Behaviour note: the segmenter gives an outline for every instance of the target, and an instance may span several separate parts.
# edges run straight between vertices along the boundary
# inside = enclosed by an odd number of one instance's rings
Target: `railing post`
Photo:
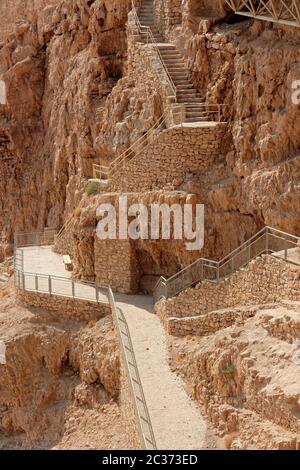
[[[48,280],[48,284],[49,294],[53,293],[52,292],[52,286],[51,277],[49,274]]]
[[[218,264],[217,271],[217,284],[219,284],[220,280],[220,267]]]
[[[166,299],[169,298],[168,293],[169,293],[168,290],[168,286],[165,282],[164,287],[164,294]]]
[[[22,273],[22,285],[24,291],[25,289],[25,275],[26,274]]]
[[[75,284],[73,279],[72,282],[72,297],[75,298]]]
[[[221,106],[219,103],[218,108],[218,122],[221,122]]]
[[[38,277],[39,276],[35,275],[35,290],[38,291]]]
[[[269,250],[269,234],[267,229],[266,234],[266,254],[268,254]]]

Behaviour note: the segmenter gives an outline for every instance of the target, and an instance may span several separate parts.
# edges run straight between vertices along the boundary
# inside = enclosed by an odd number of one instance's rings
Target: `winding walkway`
[[[170,368],[168,362],[168,350],[165,332],[157,316],[153,314],[153,301],[151,296],[131,296],[115,294],[118,307],[122,309],[130,331],[137,363],[158,449],[176,450],[194,450],[207,448],[207,426],[195,402],[190,399],[185,390],[183,382]]]
[[[168,362],[168,351],[166,338],[164,330],[157,316],[153,314],[153,297],[147,296],[115,294],[115,298],[118,306],[123,312],[129,328],[136,359],[158,449],[173,450],[194,450],[207,448],[207,427],[198,407],[188,396],[185,390],[183,382],[170,368]],[[23,249],[24,272],[61,277],[62,281],[59,295],[68,296],[68,288],[63,288],[63,282],[67,286],[70,281],[70,274],[64,268],[62,257],[54,253],[50,247],[32,247]],[[89,300],[94,300],[94,293],[85,286],[76,283],[76,289],[83,289],[82,295]],[[26,289],[34,291],[36,285],[28,277]]]

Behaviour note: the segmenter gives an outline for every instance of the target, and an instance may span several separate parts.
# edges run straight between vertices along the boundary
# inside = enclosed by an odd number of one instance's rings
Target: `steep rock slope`
[[[215,232],[217,244],[224,245],[220,236],[220,226],[217,219],[225,221],[231,238],[238,218],[241,222],[240,231],[244,232],[247,225],[245,217],[251,218],[256,226],[270,225],[295,233],[300,233],[298,206],[299,208],[300,106],[292,101],[293,83],[300,78],[299,28],[287,27],[237,16],[230,13],[224,2],[197,2],[193,0],[184,0],[183,5],[183,24],[174,31],[174,37],[186,58],[195,85],[206,93],[207,101],[213,103],[225,103],[228,107],[225,113],[232,121],[233,149],[227,156],[223,176],[215,178],[212,186],[206,190],[207,204],[212,212],[212,218],[216,223]],[[199,192],[203,187],[202,180]]]
[[[6,364],[0,365],[0,448],[8,449],[24,448],[28,449],[39,448],[128,448],[129,444],[125,437],[125,429],[118,401],[120,385],[119,352],[111,318],[107,317],[97,322],[87,324],[64,320],[45,311],[34,309],[26,309],[17,304],[12,296],[5,296],[0,301],[0,336],[6,345]]]
[[[148,129],[162,110],[154,91],[150,97],[127,73],[127,45],[126,28],[128,5],[126,0],[67,1],[34,2],[27,9],[12,5],[6,0],[6,9],[13,12],[19,21],[15,34],[7,36],[0,49],[0,72],[8,83],[8,106],[0,109],[1,200],[0,207],[1,236],[3,245],[2,256],[10,253],[13,231],[59,225],[80,203],[87,178],[92,176],[92,164],[101,160],[110,161]],[[211,103],[224,103],[228,105],[225,115],[231,122],[233,145],[227,156],[202,175],[193,175],[177,189],[196,193],[206,207],[206,256],[221,257],[266,223],[299,234],[299,132],[300,118],[299,107],[291,102],[292,81],[299,79],[299,30],[237,17],[228,12],[224,1],[206,1],[184,0],[182,4],[182,24],[173,28],[171,36],[181,50],[195,85]]]
[[[86,168],[86,158],[95,156],[94,141],[98,132],[99,114],[108,94],[122,75],[126,51],[125,25],[127,18],[127,0],[87,2],[83,0],[74,1],[36,2],[29,7],[19,11],[16,4],[11,16],[17,11],[16,18],[26,18],[17,24],[15,33],[7,37],[0,47],[0,72],[7,85],[7,106],[2,106],[0,123],[1,169],[0,219],[3,242],[12,242],[13,231],[47,226],[56,226],[61,222],[65,206],[67,186],[71,187],[72,204],[76,203],[76,189],[80,187],[81,176],[91,171]],[[9,1],[0,9],[4,20],[6,11],[11,11]]]
[[[192,336],[171,340],[171,350],[172,364],[185,379],[194,398],[200,402],[203,408],[224,439],[227,448],[238,449],[300,449],[299,408],[300,404],[299,369],[299,318],[299,303],[286,302],[280,305],[257,310],[253,317],[242,321],[237,314],[235,325],[223,329],[221,323],[218,331],[202,337]],[[221,317],[225,312],[218,312]]]

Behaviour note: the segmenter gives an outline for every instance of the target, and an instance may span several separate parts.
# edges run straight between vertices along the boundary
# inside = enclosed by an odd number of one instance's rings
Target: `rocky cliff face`
[[[74,206],[80,197],[79,190],[82,176],[89,172],[87,160],[96,156],[95,141],[101,127],[102,108],[113,87],[122,76],[126,52],[125,24],[127,19],[127,0],[89,2],[80,0],[73,2],[65,1],[31,2],[30,8],[20,2],[11,11],[9,2],[1,3],[2,22],[7,11],[21,19],[18,23],[13,34],[5,38],[0,47],[0,72],[7,85],[7,106],[1,106],[0,137],[1,168],[0,213],[2,240],[4,244],[12,241],[14,231],[35,229],[44,225],[57,226],[62,220],[64,210]],[[10,247],[4,247],[5,255]]]
[[[221,182],[220,187],[209,192],[209,200],[212,211],[218,217],[222,213],[229,223],[229,227],[236,223],[236,217],[250,216],[257,225],[270,225],[299,234],[299,215],[294,212],[299,205],[300,107],[292,102],[292,82],[300,78],[300,56],[299,50],[300,32],[298,28],[287,28],[266,22],[255,22],[246,18],[235,16],[226,11],[225,2],[196,2],[192,0],[185,0],[183,4],[183,23],[181,28],[177,28],[176,37],[179,37],[179,29],[184,40],[176,40],[184,52],[189,64],[194,82],[206,95],[208,102],[227,104],[232,121],[233,149],[227,156],[226,167],[228,172]]]
[[[6,365],[0,365],[0,387],[1,391],[0,404],[0,448],[89,448],[128,448],[118,400],[120,385],[120,373],[118,345],[111,318],[107,317],[98,321],[87,324],[64,320],[45,311],[23,308],[15,302],[13,297],[7,296],[0,299],[0,336],[6,345]]]
[[[127,0],[64,1],[60,0],[11,3],[5,0],[0,8],[0,15],[8,14],[19,21],[16,28],[10,27],[12,34],[3,29],[0,50],[0,72],[7,83],[8,105],[0,108],[0,150],[1,162],[0,213],[2,257],[8,254],[14,231],[30,230],[45,226],[58,226],[80,203],[87,178],[92,176],[92,164],[101,158],[109,161],[126,148],[149,128],[161,110],[155,95],[147,97],[141,85],[134,82],[128,72],[126,27],[128,7]],[[207,255],[220,256],[252,234],[265,223],[299,234],[299,178],[300,118],[299,107],[291,102],[292,81],[300,78],[299,62],[299,30],[237,17],[229,13],[224,1],[206,1],[184,0],[182,4],[182,24],[174,27],[171,35],[185,56],[194,83],[210,103],[227,103],[226,117],[232,120],[233,145],[225,160],[197,179],[186,181],[180,189],[196,192],[207,207],[207,236],[209,240]]]

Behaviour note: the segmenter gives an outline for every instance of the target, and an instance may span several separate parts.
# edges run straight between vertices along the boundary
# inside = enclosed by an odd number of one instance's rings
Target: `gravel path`
[[[148,296],[129,296],[116,294],[117,305],[122,309],[128,324],[131,335],[136,358],[158,448],[170,450],[179,449],[189,449],[193,450],[207,448],[208,429],[196,403],[189,398],[185,390],[183,382],[170,368],[168,362],[168,352],[165,333],[157,316],[153,314],[153,307],[152,298]]]

